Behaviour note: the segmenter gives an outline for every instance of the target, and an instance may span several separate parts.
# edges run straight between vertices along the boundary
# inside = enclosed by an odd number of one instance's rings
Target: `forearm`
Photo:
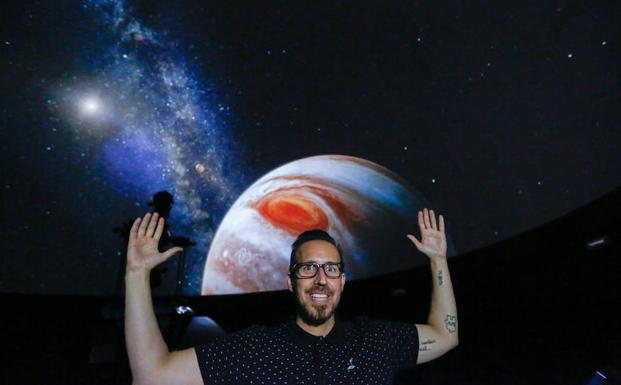
[[[455,346],[458,342],[458,327],[456,303],[447,261],[446,259],[439,260],[431,259],[432,292],[430,310],[428,318],[428,324],[439,333],[447,337]]]
[[[125,277],[126,288],[125,309],[125,333],[127,350],[134,383],[144,383],[156,373],[156,369],[162,364],[169,352],[158,326],[153,307],[149,279],[149,271],[145,269],[127,270]]]

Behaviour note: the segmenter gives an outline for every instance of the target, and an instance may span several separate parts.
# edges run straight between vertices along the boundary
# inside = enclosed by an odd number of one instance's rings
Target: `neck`
[[[322,324],[318,325],[309,325],[302,320],[298,315],[296,318],[296,324],[302,329],[308,333],[315,336],[321,336],[325,337],[331,331],[334,326],[335,322],[335,318],[334,315]]]

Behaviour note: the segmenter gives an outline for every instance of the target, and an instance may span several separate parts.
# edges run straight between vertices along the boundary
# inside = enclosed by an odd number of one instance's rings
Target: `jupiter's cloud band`
[[[425,260],[414,250],[405,237],[406,232],[416,231],[416,211],[424,206],[422,199],[405,181],[387,169],[369,161],[348,156],[330,155],[301,159],[282,166],[263,176],[242,194],[223,219],[209,251],[203,277],[202,294],[228,294],[285,289],[291,243],[299,233],[309,229],[321,229],[331,233],[344,248],[348,279],[364,278],[414,266]]]

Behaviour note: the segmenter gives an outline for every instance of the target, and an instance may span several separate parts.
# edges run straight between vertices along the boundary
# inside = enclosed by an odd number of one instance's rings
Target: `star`
[[[90,114],[91,113],[95,113],[100,110],[100,104],[98,100],[94,98],[88,98],[82,102],[82,110]]]

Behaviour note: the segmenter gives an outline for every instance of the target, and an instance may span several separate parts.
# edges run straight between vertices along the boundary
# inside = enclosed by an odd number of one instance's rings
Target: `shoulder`
[[[362,329],[368,332],[372,332],[382,334],[409,334],[418,335],[418,331],[415,323],[409,323],[385,320],[372,320],[365,317],[359,317],[354,320],[353,323],[357,327]]]
[[[223,349],[229,350],[237,346],[243,346],[247,348],[251,348],[263,343],[273,334],[268,327],[260,325],[254,325],[238,331],[228,333],[222,336],[217,337],[210,341],[208,341],[195,347],[196,351],[198,355],[211,352],[214,353]]]
[[[198,345],[194,348],[199,364],[203,370],[208,367],[223,369],[249,359],[257,355],[261,355],[271,347],[278,344],[280,334],[281,326],[268,327],[260,325],[256,325],[221,336],[202,344]]]
[[[410,366],[416,363],[418,352],[419,337],[417,328],[415,323],[411,323],[382,320],[371,320],[365,317],[355,319],[353,322],[357,327],[362,338],[362,343],[370,346],[374,346],[377,350],[383,352],[399,367]]]
[[[357,318],[353,322],[362,337],[366,340],[376,344],[389,346],[398,349],[405,348],[410,349],[413,345],[418,349],[419,336],[416,324],[384,320],[372,320],[365,318]]]

